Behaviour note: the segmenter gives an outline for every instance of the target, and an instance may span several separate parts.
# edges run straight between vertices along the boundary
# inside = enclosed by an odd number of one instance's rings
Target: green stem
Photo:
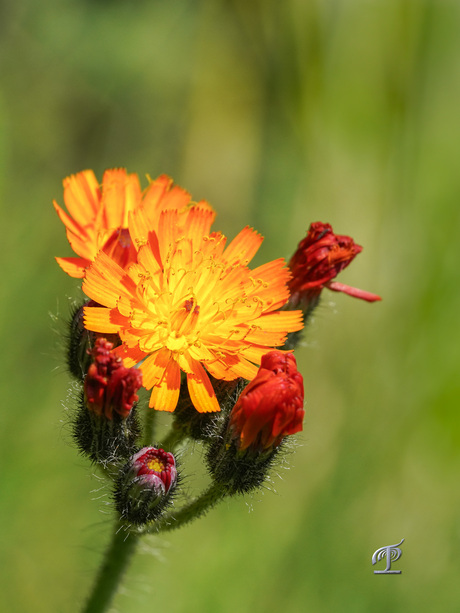
[[[115,526],[115,530],[110,544],[107,550],[104,561],[100,569],[91,593],[81,613],[102,613],[107,611],[117,591],[124,573],[127,568],[130,559],[135,550],[139,535],[131,532],[127,533],[118,521]]]
[[[158,521],[149,529],[143,533],[154,533],[172,531],[202,516],[219,502],[227,495],[227,491],[220,484],[213,483],[203,494],[196,498],[190,503],[175,513],[171,513],[163,517]]]

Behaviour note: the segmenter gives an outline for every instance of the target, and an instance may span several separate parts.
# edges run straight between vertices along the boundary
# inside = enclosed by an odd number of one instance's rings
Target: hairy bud
[[[171,497],[176,487],[178,477],[174,455],[156,447],[144,447],[130,458],[121,471],[117,481],[114,495],[116,508],[122,519],[138,526],[159,518],[167,505],[171,503]]]
[[[233,493],[249,491],[262,484],[284,438],[301,430],[304,413],[303,404],[304,400],[303,379],[297,369],[294,355],[272,350],[262,358],[261,366],[256,376],[243,391],[231,412],[220,435],[211,446],[207,455],[208,466],[212,476],[216,481],[227,486]]]
[[[142,384],[142,373],[135,368],[124,368],[121,359],[112,353],[113,344],[104,338],[97,338],[91,354],[93,360],[89,367],[84,382],[84,390],[81,396],[80,406],[73,428],[73,436],[81,452],[95,462],[110,463],[117,461],[121,457],[127,457],[132,453],[140,431],[139,423],[133,407],[138,400],[137,392]]]

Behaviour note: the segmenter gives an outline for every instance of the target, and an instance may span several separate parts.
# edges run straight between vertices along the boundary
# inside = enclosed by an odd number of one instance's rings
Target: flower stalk
[[[127,569],[132,556],[134,554],[140,535],[134,532],[127,532],[123,524],[119,522],[117,522],[108,548],[89,597],[81,612],[84,613],[103,613],[108,610],[114,597],[117,592],[123,576]]]
[[[168,532],[179,528],[201,517],[225,498],[228,494],[228,490],[219,483],[214,482],[199,496],[176,512],[172,512],[162,517],[159,521],[148,527],[143,532],[144,534],[153,533]]]

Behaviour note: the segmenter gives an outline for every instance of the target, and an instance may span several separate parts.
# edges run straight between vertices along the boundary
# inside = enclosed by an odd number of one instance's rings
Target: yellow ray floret
[[[290,297],[286,287],[289,275],[281,258],[252,270],[247,265],[259,248],[262,238],[252,229],[246,228],[225,248],[225,236],[209,231],[215,214],[208,208],[191,207],[182,212],[172,207],[160,213],[157,219],[157,231],[153,230],[147,213],[142,209],[129,215],[129,228],[132,240],[138,251],[136,261],[125,270],[104,253],[100,254],[86,273],[83,289],[88,296],[103,306],[85,308],[85,326],[90,330],[103,333],[118,332],[123,344],[114,351],[130,366],[140,362],[145,387],[152,390],[150,405],[158,410],[173,411],[177,405],[181,380],[181,371],[186,374],[190,398],[199,412],[218,411],[219,406],[207,372],[219,379],[254,378],[263,355],[272,348],[283,344],[288,333],[302,329],[302,313],[298,311],[277,311]]]

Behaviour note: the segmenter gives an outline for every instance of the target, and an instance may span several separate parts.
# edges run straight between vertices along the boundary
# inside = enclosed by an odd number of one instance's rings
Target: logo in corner
[[[398,547],[405,541],[404,537],[399,544],[382,547],[375,551],[372,557],[372,564],[375,565],[379,561],[386,557],[386,566],[385,570],[375,570],[373,574],[401,574],[402,570],[391,570],[391,563],[397,561],[401,557],[402,553],[401,549]]]

